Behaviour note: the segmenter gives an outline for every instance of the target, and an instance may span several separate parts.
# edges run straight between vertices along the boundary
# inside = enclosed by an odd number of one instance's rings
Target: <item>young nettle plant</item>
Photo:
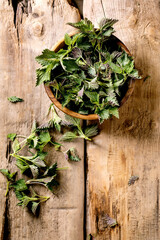
[[[40,85],[42,83],[48,83],[52,90],[54,95],[62,105],[62,107],[66,107],[75,112],[86,115],[91,114],[96,114],[99,116],[100,122],[113,116],[119,117],[118,109],[128,82],[132,78],[140,78],[137,71],[134,67],[134,59],[126,53],[117,42],[117,38],[113,36],[114,30],[113,26],[118,20],[106,19],[102,19],[99,25],[99,28],[95,28],[91,21],[84,19],[77,23],[69,23],[72,27],[78,28],[80,32],[71,37],[66,33],[64,38],[65,42],[65,47],[56,52],[46,49],[43,52],[40,56],[36,57],[37,62],[41,64],[41,68],[37,69],[37,81],[36,85]]]

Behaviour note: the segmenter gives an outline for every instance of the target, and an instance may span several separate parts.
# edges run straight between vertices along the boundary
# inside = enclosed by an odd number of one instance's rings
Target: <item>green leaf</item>
[[[62,120],[58,115],[55,109],[53,103],[51,109],[51,110],[53,114],[53,119],[52,120],[55,127],[59,132],[61,131],[61,127],[60,122],[61,124]]]
[[[72,117],[68,115],[65,115],[65,118],[68,122],[74,126],[80,126],[80,119]]]
[[[119,118],[119,112],[117,107],[113,107],[115,108],[110,108],[109,111],[110,115],[112,115],[118,118]]]
[[[36,215],[37,210],[39,206],[40,202],[32,202],[32,205],[31,210],[34,215]]]
[[[12,141],[14,141],[17,135],[18,134],[12,133],[11,133],[7,135],[7,139],[8,138]]]
[[[50,143],[51,138],[49,132],[47,131],[45,132],[41,132],[39,135],[39,139],[40,143],[45,143],[46,145],[49,141]]]
[[[98,101],[98,96],[99,96],[97,92],[92,92],[94,91],[90,92],[92,91],[87,91],[83,92],[85,93],[88,98],[89,98],[92,103],[97,103]]]
[[[21,102],[25,101],[21,98],[19,98],[15,96],[12,96],[8,98],[9,101],[13,103]]]
[[[109,64],[112,70],[116,73],[117,73],[121,74],[122,72],[122,71],[121,67],[120,67],[112,62],[107,63]]]
[[[71,148],[69,149],[64,153],[66,160],[76,161],[77,162],[81,160],[78,155],[77,150],[75,148]]]
[[[17,172],[11,173],[10,172],[8,169],[0,169],[0,172],[10,181],[14,181],[16,176]]]
[[[37,166],[33,165],[29,165],[31,172],[32,172],[33,178],[37,178],[39,174],[39,170]]]
[[[22,200],[23,198],[23,193],[20,191],[15,190],[15,193],[18,200]]]
[[[78,65],[77,65],[75,60],[70,58],[71,59],[67,58],[69,59],[66,58],[64,59],[63,60],[63,66],[65,69],[65,71],[71,72],[79,70],[79,69]]]
[[[98,125],[90,125],[86,127],[84,133],[88,138],[95,136],[98,134]]]
[[[88,88],[91,89],[98,89],[99,87],[99,85],[97,81],[97,77],[96,77],[89,82],[87,82],[88,84]]]
[[[88,33],[91,31],[94,31],[94,26],[91,21],[86,18],[80,21],[81,22],[73,23],[67,23],[70,25],[81,30],[81,32]]]
[[[22,191],[28,190],[28,188],[26,184],[24,179],[20,179],[18,180],[14,183],[10,185],[12,187],[17,191],[21,192]]]
[[[36,120],[34,120],[32,126],[31,133],[34,133],[36,131],[37,125]]]
[[[43,66],[45,66],[53,62],[57,61],[57,54],[55,52],[48,49],[47,49],[43,50],[43,51],[41,55],[36,57],[36,61],[42,65]]]
[[[100,119],[100,123],[102,123],[105,119],[109,119],[110,115],[109,109],[105,109],[101,111],[97,111],[98,116],[99,114]]]
[[[13,142],[12,147],[14,153],[16,153],[19,149],[20,151],[20,147],[21,148],[18,140],[16,138]]]
[[[138,73],[138,70],[134,69],[129,75],[131,77],[137,79],[141,79],[141,78]]]
[[[93,67],[89,67],[88,70],[89,75],[91,75],[93,77],[97,76],[96,75],[96,69]]]
[[[46,166],[45,162],[38,157],[34,159],[33,158],[32,163],[38,167],[46,167]]]
[[[70,36],[66,33],[64,38],[65,42],[65,44],[70,46],[72,44],[72,40]]]
[[[72,141],[77,138],[77,135],[75,133],[71,132],[66,132],[60,139],[60,141]]]
[[[111,26],[110,28],[106,30],[103,34],[105,37],[110,37],[112,34],[113,33],[115,32],[113,28]]]
[[[103,30],[111,27],[117,22],[119,21],[115,19],[102,18],[99,24],[100,29],[101,29]]]
[[[59,64],[59,60],[58,63],[56,59],[55,61],[47,66],[40,69],[37,69],[36,71],[37,77],[36,86],[37,86],[45,82],[51,81],[50,80],[51,74],[51,70],[55,69]]]
[[[58,183],[55,179],[56,175],[52,176],[49,176],[44,178],[36,179],[31,179],[26,182],[28,184],[38,184],[42,185],[46,187],[50,190],[52,191],[53,190],[53,186],[57,186],[58,184]]]
[[[29,169],[29,164],[25,163],[22,159],[16,159],[16,166],[20,169],[22,174],[28,169]]]
[[[44,174],[44,176],[52,176],[56,175],[57,171],[57,163],[54,163],[52,166],[48,167]]]
[[[38,150],[37,155],[41,160],[44,160],[46,156],[48,153],[46,152],[41,151],[40,153]]]

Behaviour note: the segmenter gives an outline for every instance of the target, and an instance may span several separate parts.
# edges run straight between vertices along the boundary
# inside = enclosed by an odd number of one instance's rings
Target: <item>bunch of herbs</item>
[[[18,205],[23,207],[27,207],[35,216],[39,207],[40,203],[47,201],[50,198],[47,196],[41,196],[36,193],[32,187],[32,185],[41,185],[53,192],[54,188],[59,185],[57,178],[58,171],[67,168],[58,168],[57,162],[53,163],[52,165],[48,165],[46,159],[47,153],[45,147],[49,144],[53,145],[56,151],[58,150],[62,152],[66,160],[76,162],[80,161],[77,151],[74,147],[72,147],[65,151],[61,151],[61,147],[65,147],[61,143],[55,142],[50,132],[54,130],[62,133],[66,127],[70,128],[75,131],[65,131],[65,132],[60,139],[60,142],[67,141],[71,141],[77,138],[81,138],[91,140],[90,137],[97,135],[98,131],[97,125],[92,125],[85,127],[86,128],[81,127],[80,121],[81,120],[67,116],[64,122],[58,115],[55,109],[53,104],[50,104],[48,115],[52,115],[48,122],[38,127],[35,121],[32,126],[31,132],[29,136],[19,135],[15,133],[11,133],[7,136],[12,142],[12,147],[13,153],[9,154],[16,159],[16,165],[22,174],[27,176],[29,179],[25,180],[24,178],[17,178],[17,172],[10,173],[9,169],[0,169],[0,172],[6,177],[7,181],[7,185],[6,196],[11,188],[13,189],[17,198],[19,201]],[[27,154],[24,155],[21,153],[23,149],[27,150]],[[69,136],[72,134],[72,137]]]
[[[73,111],[83,114],[89,114],[94,113],[99,116],[100,122],[113,116],[119,117],[118,109],[124,93],[123,89],[127,89],[127,85],[130,78],[140,78],[137,71],[134,67],[134,59],[126,53],[117,43],[117,38],[113,36],[114,30],[113,25],[118,21],[113,19],[102,19],[99,24],[99,28],[95,28],[91,21],[86,18],[77,23],[67,23],[70,25],[80,30],[80,32],[71,37],[66,33],[64,38],[65,46],[57,52],[52,51],[48,49],[45,49],[42,54],[36,58],[37,62],[43,66],[37,70],[37,81],[36,85],[40,85],[42,83],[48,83],[50,86],[55,96],[61,103],[63,107],[66,107]]]

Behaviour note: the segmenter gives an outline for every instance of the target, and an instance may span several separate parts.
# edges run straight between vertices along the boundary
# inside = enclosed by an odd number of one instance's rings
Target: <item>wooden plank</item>
[[[14,132],[29,135],[33,120],[36,119],[41,125],[46,120],[46,116],[50,101],[45,92],[43,86],[35,88],[35,70],[38,66],[35,61],[35,56],[41,53],[44,48],[51,48],[58,39],[62,37],[64,33],[72,31],[72,27],[65,25],[69,21],[77,22],[80,18],[78,10],[69,4],[67,0],[58,0],[10,1],[2,0],[0,3],[0,14],[1,18],[0,27],[0,46],[1,50],[0,63],[1,67],[0,74],[0,86],[1,105],[0,112],[0,124],[1,128],[0,135],[0,139],[1,161],[0,168],[4,168],[8,167],[11,171],[16,169],[14,160],[9,157],[10,148],[8,145],[7,156],[6,155],[7,140],[6,135],[11,132]],[[41,207],[39,218],[35,218],[20,207],[16,206],[17,202],[14,193],[10,193],[7,202],[4,196],[6,185],[6,179],[0,174],[0,187],[1,191],[0,206],[0,239],[10,239],[14,240],[31,239],[35,240],[39,239],[55,239],[59,240],[70,239],[83,239],[83,205],[84,193],[83,170],[83,141],[77,141],[74,145],[78,150],[82,161],[78,163],[68,163],[60,153],[56,152],[50,147],[49,152],[48,161],[53,162],[57,161],[60,167],[68,167],[70,169],[60,172],[60,187],[56,196],[42,188],[37,190],[42,194],[50,195],[50,199]],[[24,102],[13,105],[6,98],[14,95],[24,98]]]
[[[159,92],[160,87],[159,74],[160,76],[159,59],[160,52],[159,48],[160,38],[159,23],[160,17],[159,13],[160,9],[159,1],[157,0],[147,2],[144,0],[139,1],[123,0],[103,1],[84,0],[83,4],[84,16],[96,22],[98,18],[104,16],[104,11],[106,17],[119,19],[119,23],[115,24],[116,34],[127,46],[135,58],[136,65],[142,74],[152,76],[144,83],[142,79],[137,81],[133,96],[129,100],[120,110],[120,119],[111,119],[103,123],[100,135],[96,137],[93,143],[87,144],[88,162],[88,209],[87,230],[88,234],[92,233],[96,240],[121,240],[155,240],[160,239],[160,234],[159,230],[160,224],[160,218],[159,214],[160,206],[159,201],[160,155],[159,148],[160,126],[159,120],[160,116]],[[107,219],[106,215],[115,218],[119,224],[115,228],[111,229],[107,226]],[[133,175],[139,176],[139,180],[129,187],[128,180]]]

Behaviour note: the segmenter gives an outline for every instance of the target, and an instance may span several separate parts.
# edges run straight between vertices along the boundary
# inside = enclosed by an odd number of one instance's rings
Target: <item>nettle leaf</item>
[[[39,206],[40,202],[32,202],[32,205],[31,210],[34,215],[36,215],[37,210]]]
[[[15,190],[15,194],[18,200],[22,200],[24,195],[23,196],[23,192]]]
[[[64,134],[63,135],[60,139],[60,141],[72,141],[77,138],[77,134],[76,134],[73,132],[67,132]]]
[[[109,119],[110,117],[110,113],[109,109],[105,109],[103,110],[99,111],[101,110],[97,110],[97,114],[99,115],[100,119],[99,120],[101,124],[105,119]]]
[[[93,67],[89,67],[88,70],[88,74],[92,76],[93,77],[97,76],[96,75],[96,69]]]
[[[65,118],[68,122],[74,126],[80,126],[80,119],[72,117],[68,115],[65,115]]]
[[[10,181],[14,181],[16,176],[17,172],[9,173],[11,172],[7,169],[0,169],[0,172]]]
[[[37,178],[39,174],[39,170],[38,167],[37,167],[34,165],[29,165],[31,171],[33,176],[33,178]]]
[[[39,137],[38,135],[39,139],[39,142],[41,143],[48,144],[46,143],[50,142],[51,138],[49,132],[47,131],[45,132],[40,132]]]
[[[44,176],[53,176],[57,174],[57,163],[54,163],[52,166],[48,167],[44,174]]]
[[[88,88],[91,89],[98,89],[99,87],[99,85],[97,81],[97,77],[96,77],[89,82],[87,82],[88,84]]]
[[[51,75],[51,70],[55,69],[59,64],[59,60],[58,63],[56,59],[54,62],[43,68],[39,69],[36,70],[37,77],[36,86],[37,86],[45,82],[46,82],[50,81]]]
[[[61,124],[59,124],[63,121],[62,120],[58,115],[55,109],[53,104],[52,103],[51,109],[53,113],[53,119],[52,120],[55,127],[60,133],[61,130]]]
[[[113,107],[115,108],[110,108],[109,111],[110,115],[112,115],[118,118],[119,118],[119,112],[117,107]]]
[[[45,162],[38,157],[36,158],[32,160],[31,160],[33,164],[37,166],[38,167],[46,167],[46,166]]]
[[[30,164],[28,164],[24,161],[21,159],[16,159],[16,166],[20,169],[22,174],[28,169],[30,168],[29,165]]]
[[[71,53],[71,55],[72,55],[74,59],[76,59],[82,56],[82,50],[80,48],[76,47],[74,47]]]
[[[91,137],[93,137],[97,135],[98,133],[98,125],[90,125],[86,127],[84,132],[86,136],[90,138]]]
[[[67,59],[66,57],[65,59],[63,59],[62,63],[63,61],[63,67],[66,69],[64,70],[70,72],[79,70],[79,69],[78,65],[77,65],[75,60],[70,58]]]
[[[7,135],[7,139],[8,138],[12,141],[14,141],[17,135],[18,134],[12,133],[11,133]]]
[[[16,153],[19,149],[20,151],[20,147],[21,148],[18,140],[16,138],[13,142],[12,147],[14,153]]]
[[[64,153],[66,160],[76,161],[77,162],[81,160],[78,155],[77,150],[75,148],[71,148],[69,149]]]
[[[121,74],[122,72],[122,71],[121,67],[117,65],[112,62],[107,63],[109,64],[112,70],[116,73],[117,73]]]
[[[36,57],[36,61],[42,65],[43,66],[45,66],[49,64],[53,61],[53,63],[56,59],[57,61],[57,54],[55,52],[48,49],[47,49],[43,50],[43,51],[41,55]]]
[[[136,79],[141,79],[141,77],[139,75],[138,70],[134,69],[133,71],[129,73],[129,76]]]
[[[49,176],[44,178],[36,179],[31,179],[26,182],[28,184],[36,184],[40,185],[39,184],[44,186],[48,188],[49,190],[53,191],[53,186],[57,186],[58,184],[58,183],[55,179],[56,175],[52,176]]]
[[[22,191],[28,190],[28,188],[26,184],[24,179],[20,179],[18,180],[14,183],[10,185],[12,187],[17,191],[21,192]]]
[[[65,44],[70,46],[72,44],[72,40],[70,36],[66,33],[64,38]]]
[[[34,120],[32,126],[31,133],[34,133],[36,131],[37,125],[36,120]]]
[[[99,24],[100,29],[102,29],[102,30],[113,26],[117,21],[118,23],[118,20],[114,19],[102,18]]]
[[[94,103],[98,102],[98,98],[99,96],[97,92],[93,92],[92,90],[92,92],[88,91],[83,92],[85,93],[88,98],[89,98],[92,103]]]
[[[12,96],[8,98],[9,101],[13,103],[21,102],[25,101],[21,98],[19,98],[15,96]]]
[[[111,27],[110,28],[106,30],[103,34],[103,36],[108,37],[110,37],[112,34],[113,33],[116,31]]]
[[[45,156],[46,157],[48,153],[43,151],[39,151],[38,150],[37,155],[41,160],[45,160]]]
[[[89,33],[90,31],[94,31],[94,26],[91,21],[86,18],[84,20],[83,18],[80,22],[74,23],[67,23],[70,25],[81,30],[81,32]]]

